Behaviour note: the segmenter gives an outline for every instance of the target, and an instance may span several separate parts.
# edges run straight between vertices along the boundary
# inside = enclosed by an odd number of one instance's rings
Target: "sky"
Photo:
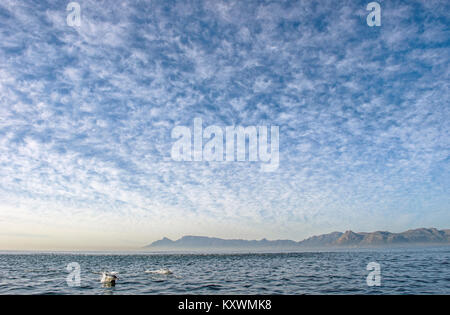
[[[301,240],[309,236],[336,231],[399,231],[421,227],[450,228],[449,113],[450,2],[446,0],[378,1],[381,8],[381,26],[368,27],[366,5],[371,1],[339,0],[333,1],[179,0],[126,1],[79,0],[80,26],[68,23],[67,0],[1,0],[0,5],[0,250],[87,250],[139,248],[165,236],[175,240],[184,235],[200,235],[227,238]],[[172,161],[173,131],[176,126],[192,127],[196,117],[206,126],[279,126],[279,167],[271,172],[261,172],[261,162]]]

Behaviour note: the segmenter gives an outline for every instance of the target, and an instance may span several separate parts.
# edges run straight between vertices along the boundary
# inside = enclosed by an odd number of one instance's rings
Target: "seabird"
[[[115,286],[116,280],[120,278],[117,277],[117,272],[102,272],[102,277],[100,282],[106,285],[111,286]]]

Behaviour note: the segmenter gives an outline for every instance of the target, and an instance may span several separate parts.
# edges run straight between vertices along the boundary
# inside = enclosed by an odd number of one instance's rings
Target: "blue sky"
[[[81,27],[70,27],[66,22],[68,1],[35,1],[1,0],[0,11],[0,249],[90,249],[138,247],[165,236],[175,238],[189,234],[236,238],[287,238],[298,240],[316,234],[349,229],[360,231],[385,230],[397,231],[424,226],[450,228],[449,157],[449,47],[450,3],[446,1],[381,1],[381,27],[369,27],[366,22],[368,1],[218,1],[124,1],[78,0],[81,8]],[[261,173],[259,163],[242,162],[224,163],[170,161],[171,131],[177,125],[191,126],[196,116],[206,125],[280,126],[280,166],[274,173]]]

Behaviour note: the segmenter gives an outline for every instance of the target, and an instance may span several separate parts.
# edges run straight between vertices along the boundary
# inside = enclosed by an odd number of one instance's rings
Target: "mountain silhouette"
[[[378,231],[369,233],[348,231],[344,233],[340,232],[335,232],[311,237],[299,242],[288,240],[269,240],[265,239],[259,240],[225,239],[202,236],[186,236],[174,241],[165,237],[146,246],[147,249],[162,250],[206,249],[237,249],[258,249],[263,250],[268,249],[290,250],[306,248],[347,247],[395,246],[398,245],[421,245],[450,244],[450,229],[440,230],[433,228],[419,228],[399,233],[395,233],[383,231]]]

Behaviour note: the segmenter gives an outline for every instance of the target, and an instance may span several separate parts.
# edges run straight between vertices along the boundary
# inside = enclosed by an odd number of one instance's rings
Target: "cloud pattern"
[[[267,237],[300,239],[311,234],[351,228],[358,230],[390,229],[396,231],[418,226],[450,227],[449,159],[449,47],[450,3],[444,0],[410,1],[379,1],[382,11],[382,27],[367,27],[366,1],[261,1],[179,0],[129,1],[81,0],[81,27],[67,26],[66,2],[53,0],[35,1],[1,0],[0,9],[0,228],[12,234],[51,234],[45,240],[64,235],[93,235],[84,242],[96,242],[92,238],[104,236],[120,244],[137,246],[165,235],[173,237],[190,234],[251,238]],[[202,118],[205,125],[280,126],[280,167],[275,173],[262,173],[258,162],[219,163],[170,161],[171,130],[178,125],[192,126],[194,117]]]

